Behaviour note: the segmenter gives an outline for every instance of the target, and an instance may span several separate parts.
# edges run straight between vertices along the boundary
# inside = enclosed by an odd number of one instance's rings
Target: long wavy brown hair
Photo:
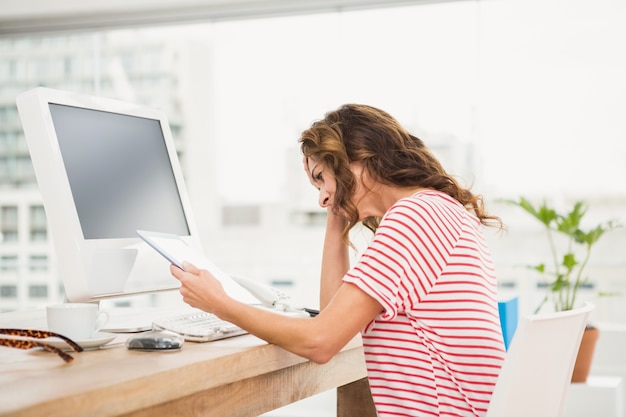
[[[469,188],[464,188],[450,175],[444,169],[438,160],[419,138],[409,133],[399,122],[386,112],[371,106],[359,104],[345,104],[336,110],[328,112],[323,119],[315,122],[301,134],[300,141],[303,156],[317,160],[331,171],[336,179],[336,190],[332,209],[346,217],[347,223],[343,233],[344,239],[349,244],[348,232],[359,222],[359,213],[352,199],[356,186],[356,180],[350,168],[351,163],[360,162],[368,173],[375,181],[388,185],[403,187],[412,187],[419,186],[440,191],[452,197],[477,216],[483,225],[502,228],[503,224],[499,217],[488,214],[485,209],[482,196],[473,194]],[[380,217],[370,217],[362,221],[363,225],[374,232],[380,221]]]

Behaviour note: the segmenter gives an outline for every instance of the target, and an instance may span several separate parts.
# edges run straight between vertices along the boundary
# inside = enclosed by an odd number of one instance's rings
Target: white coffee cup
[[[94,334],[104,327],[108,321],[109,317],[108,313],[99,311],[98,305],[91,303],[65,303],[46,306],[48,330],[60,334],[76,341],[81,340],[88,340],[94,337]]]

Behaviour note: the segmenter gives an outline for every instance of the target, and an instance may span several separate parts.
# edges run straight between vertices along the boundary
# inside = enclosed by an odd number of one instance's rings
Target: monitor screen
[[[183,236],[190,234],[166,146],[160,120],[51,103],[50,112],[82,231],[84,239],[135,238],[137,229],[160,231]]]
[[[169,263],[138,237],[137,229],[178,235],[201,254],[201,247],[177,154],[165,114],[159,109],[116,100],[39,87],[19,95],[16,101],[47,218],[48,231],[55,248],[57,269],[64,284],[67,301],[96,301],[101,299],[176,289],[181,285],[169,274]]]

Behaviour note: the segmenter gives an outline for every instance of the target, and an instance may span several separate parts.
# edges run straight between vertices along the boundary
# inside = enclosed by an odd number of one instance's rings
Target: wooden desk
[[[326,364],[318,365],[250,335],[240,336],[215,342],[201,343],[186,342],[181,351],[173,352],[151,352],[129,351],[124,344],[127,335],[121,334],[105,348],[72,354],[76,359],[68,365],[56,355],[40,350],[21,350],[0,346],[0,416],[40,417],[73,416],[229,416],[255,416],[321,392],[338,387],[338,417],[375,415],[367,381],[360,338],[355,338],[334,358]],[[0,314],[0,327],[38,328],[45,329],[44,310],[31,312]]]

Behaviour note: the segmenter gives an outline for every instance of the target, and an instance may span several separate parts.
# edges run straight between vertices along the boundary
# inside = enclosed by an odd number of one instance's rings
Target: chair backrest
[[[582,307],[568,311],[546,314],[539,314],[522,317],[510,345],[487,412],[487,417],[562,417],[565,409],[565,403],[577,354],[589,315],[594,306],[588,302]]]

